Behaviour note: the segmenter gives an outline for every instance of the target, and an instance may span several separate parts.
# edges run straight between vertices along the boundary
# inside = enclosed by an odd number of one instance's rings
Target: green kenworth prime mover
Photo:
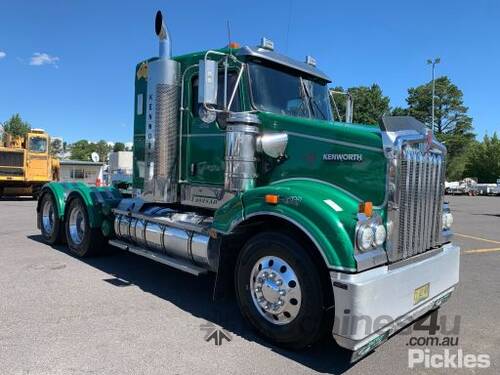
[[[135,80],[133,197],[125,198],[113,187],[90,187],[83,184],[49,183],[43,188],[37,207],[39,228],[47,244],[66,241],[70,251],[81,257],[97,254],[106,244],[143,256],[194,275],[216,272],[216,290],[233,283],[241,313],[258,332],[276,344],[297,349],[314,343],[325,333],[330,331],[338,344],[353,351],[353,359],[363,356],[407,324],[448,300],[459,279],[459,248],[451,243],[452,214],[443,200],[446,150],[421,123],[410,117],[383,117],[379,127],[333,121],[328,76],[317,69],[313,57],[302,63],[274,51],[273,42],[263,37],[260,47],[240,46],[232,43],[225,48],[171,57],[171,39],[159,11],[154,22],[160,45],[160,55],[137,64]]]

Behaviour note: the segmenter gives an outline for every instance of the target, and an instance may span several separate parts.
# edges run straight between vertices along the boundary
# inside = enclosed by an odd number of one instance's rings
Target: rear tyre
[[[294,349],[300,349],[308,346],[319,340],[326,331],[326,315],[324,311],[324,305],[323,286],[316,266],[302,245],[293,238],[278,232],[265,232],[254,236],[245,245],[238,258],[235,275],[236,293],[239,306],[242,314],[256,329],[263,336],[279,345]]]
[[[55,199],[52,193],[48,192],[42,196],[40,204],[40,210],[38,213],[38,226],[40,229],[44,242],[51,245],[62,243],[64,238],[64,226],[62,221],[60,218],[58,208],[55,202]]]
[[[80,257],[85,257],[99,254],[105,245],[105,239],[99,228],[91,228],[86,206],[82,200],[83,199],[77,197],[71,200],[67,210],[65,226],[65,231],[69,248],[72,253]]]

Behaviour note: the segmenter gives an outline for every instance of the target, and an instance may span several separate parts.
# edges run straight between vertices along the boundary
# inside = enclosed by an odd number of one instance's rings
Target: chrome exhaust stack
[[[178,202],[177,167],[175,162],[177,153],[179,117],[180,73],[180,63],[171,59],[171,38],[160,11],[156,13],[155,24],[155,31],[159,39],[159,57],[148,63],[145,148],[144,199],[151,202],[174,203]]]
[[[155,19],[155,32],[159,39],[159,58],[165,58],[170,59],[172,54],[171,45],[171,39],[170,34],[166,25],[163,18],[162,11],[157,11]]]

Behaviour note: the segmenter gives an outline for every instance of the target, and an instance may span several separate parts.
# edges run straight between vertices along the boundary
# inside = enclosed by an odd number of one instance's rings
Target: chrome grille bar
[[[397,186],[400,190],[399,201],[398,239],[396,248],[393,248],[392,261],[403,259],[425,252],[438,244],[441,227],[441,208],[444,190],[444,177],[443,154],[424,151],[421,144],[408,145],[403,148],[400,161]]]

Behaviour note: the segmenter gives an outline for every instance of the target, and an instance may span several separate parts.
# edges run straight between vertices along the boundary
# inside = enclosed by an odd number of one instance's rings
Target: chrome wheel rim
[[[279,325],[287,324],[293,321],[299,313],[302,300],[301,288],[296,274],[292,267],[280,257],[274,256],[267,256],[258,260],[253,267],[250,277],[251,294],[254,303],[258,311],[265,319],[274,324]]]
[[[54,226],[55,218],[55,212],[53,204],[51,200],[46,200],[44,203],[42,210],[42,223],[43,229],[46,234],[52,234]]]
[[[84,237],[86,228],[85,221],[82,209],[78,206],[71,210],[69,221],[69,232],[72,242],[78,245],[82,242]]]

